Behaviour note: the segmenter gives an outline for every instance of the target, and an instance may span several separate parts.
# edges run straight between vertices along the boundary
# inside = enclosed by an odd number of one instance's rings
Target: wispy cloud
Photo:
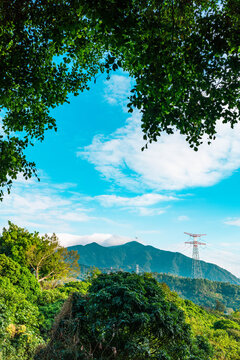
[[[217,138],[210,146],[206,142],[200,147],[198,152],[193,151],[189,146],[184,137],[177,132],[173,135],[162,134],[157,143],[151,144],[148,150],[141,152],[141,148],[144,144],[142,137],[140,114],[136,113],[129,118],[125,126],[114,132],[110,137],[106,137],[99,135],[94,137],[92,143],[82,150],[78,151],[77,156],[84,158],[94,165],[97,171],[107,180],[136,192],[145,191],[150,189],[154,191],[169,190],[178,190],[186,188],[204,186],[212,186],[224,178],[229,176],[240,167],[240,144],[239,137],[240,125],[236,125],[233,130],[226,124],[219,123],[217,127]]]
[[[58,233],[57,235],[60,241],[61,245],[66,247],[76,245],[85,245],[90,243],[95,242],[103,246],[110,246],[121,245],[133,240],[133,239],[129,237],[116,235],[112,234],[96,233],[89,235],[78,235],[66,233]]]
[[[180,215],[182,216],[178,216],[177,220],[178,218],[178,221],[189,221],[190,220],[188,216],[184,215]]]
[[[140,216],[153,216],[160,215],[164,213],[165,213],[167,208],[153,208],[141,207],[137,207],[139,208],[133,210],[138,211]]]
[[[90,210],[80,205],[79,198],[71,194],[71,189],[75,184],[66,183],[60,184],[53,184],[44,180],[39,183],[33,179],[29,182],[24,181],[20,178],[14,185],[10,195],[5,195],[0,208],[0,226],[6,226],[8,220],[13,222],[22,227],[27,227],[34,228],[34,230],[41,229],[45,231],[69,230],[72,223],[77,222],[85,222],[94,219],[94,217],[89,215]]]
[[[159,215],[165,212],[166,208],[155,207],[155,205],[164,202],[170,202],[178,199],[177,197],[170,195],[165,195],[153,193],[145,194],[133,197],[126,197],[114,195],[100,195],[93,197],[86,198],[93,201],[98,201],[102,206],[107,208],[112,207],[119,208],[123,210],[137,213],[141,216],[150,216]]]
[[[162,232],[159,230],[138,230],[139,235],[140,234],[149,235],[155,234],[159,234]]]
[[[240,227],[240,218],[231,218],[224,221],[224,223],[228,225],[236,226]]]
[[[176,200],[178,200],[178,198],[174,196],[169,195],[165,195],[153,193],[148,193],[150,194],[144,194],[139,196],[131,197],[125,197],[114,195],[102,195],[96,196],[92,198],[98,200],[101,204],[102,205],[106,207],[117,206],[147,206],[154,205],[161,202],[166,202]]]
[[[113,105],[119,105],[122,107],[123,111],[127,111],[127,108],[128,98],[130,95],[130,91],[132,87],[133,83],[133,81],[129,76],[125,75],[112,75],[110,79],[105,81],[104,99],[110,104]]]

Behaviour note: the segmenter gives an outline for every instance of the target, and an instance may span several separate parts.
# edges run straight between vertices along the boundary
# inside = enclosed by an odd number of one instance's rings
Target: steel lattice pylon
[[[206,243],[200,242],[196,239],[196,238],[207,235],[205,234],[195,234],[184,232],[186,234],[190,236],[191,239],[192,237],[192,241],[185,242],[185,244],[189,244],[193,245],[192,260],[192,277],[195,278],[203,278],[199,256],[199,251],[198,246],[201,245],[206,245]]]

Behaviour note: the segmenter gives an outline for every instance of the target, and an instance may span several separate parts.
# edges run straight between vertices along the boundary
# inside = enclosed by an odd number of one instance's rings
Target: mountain
[[[79,263],[85,265],[97,267],[101,269],[105,268],[117,270],[132,271],[136,271],[136,266],[138,263],[140,271],[172,274],[184,277],[191,277],[192,273],[192,259],[180,253],[167,251],[158,249],[152,246],[146,246],[135,241],[131,241],[123,245],[104,247],[96,243],[93,243],[85,245],[77,245],[67,248],[70,250],[76,250],[80,256]],[[204,278],[209,280],[223,282],[228,282],[234,284],[240,284],[240,279],[239,279],[228,271],[216,265],[202,261],[200,261],[203,275]]]

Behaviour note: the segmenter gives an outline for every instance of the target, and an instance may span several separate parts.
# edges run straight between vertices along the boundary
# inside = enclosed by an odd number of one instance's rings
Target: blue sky
[[[35,144],[27,153],[29,160],[35,161],[39,170],[40,183],[34,180],[26,181],[19,177],[13,187],[11,194],[5,196],[0,208],[0,228],[6,226],[9,219],[20,226],[43,233],[57,233],[63,245],[68,245],[96,241],[106,246],[118,244],[138,238],[140,242],[168,250],[181,252],[191,257],[191,248],[183,243],[188,240],[184,232],[205,233],[207,245],[199,250],[201,259],[218,264],[240,276],[240,172],[240,125],[233,130],[219,122],[217,140],[209,147],[206,141],[197,153],[190,149],[184,138],[177,133],[173,135],[163,134],[157,143],[151,145],[148,150],[141,152],[143,143],[140,125],[140,114],[136,112],[132,114],[127,113],[127,97],[133,81],[125,74],[120,72],[114,74],[108,82],[103,74],[98,78],[96,84],[92,84],[91,90],[76,97],[70,97],[70,102],[53,110],[52,115],[57,119],[58,131],[47,132],[44,142]]]

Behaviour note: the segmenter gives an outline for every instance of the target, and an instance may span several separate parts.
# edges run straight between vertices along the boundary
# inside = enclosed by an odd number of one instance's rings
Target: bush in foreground
[[[97,360],[101,359],[136,360],[154,359],[165,360],[200,360],[209,359],[211,350],[209,344],[201,337],[193,338],[189,326],[185,322],[183,312],[171,302],[166,300],[162,287],[148,274],[140,275],[125,273],[115,273],[111,274],[102,274],[93,280],[86,297],[76,293],[67,300],[53,328],[51,339],[48,346],[38,350],[35,359],[50,360],[58,359],[65,360]]]

